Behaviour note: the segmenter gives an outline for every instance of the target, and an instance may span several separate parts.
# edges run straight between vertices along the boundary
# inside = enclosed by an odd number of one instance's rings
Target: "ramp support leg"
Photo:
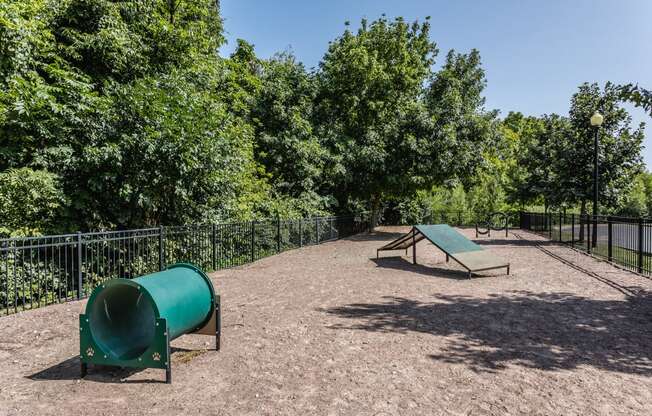
[[[416,233],[414,229],[413,228],[412,235],[412,239],[413,257],[413,264],[417,264],[416,261]]]
[[[448,264],[449,260],[449,256],[450,255],[446,254],[446,261]]]
[[[510,273],[510,267],[508,264],[507,269],[507,275],[511,274]]]
[[[469,269],[468,274],[468,279],[471,279],[472,277],[472,273]]]
[[[80,371],[80,378],[83,378],[87,375],[88,371],[88,364],[83,362],[81,362]]]

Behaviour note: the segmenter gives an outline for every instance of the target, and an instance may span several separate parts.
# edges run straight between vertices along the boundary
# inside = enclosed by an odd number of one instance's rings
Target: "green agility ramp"
[[[216,350],[220,349],[221,316],[219,295],[217,295],[209,278],[201,269],[189,264],[180,263],[171,266],[163,271],[131,279],[114,279],[104,282],[93,291],[87,303],[85,313],[80,315],[80,345],[81,377],[87,374],[88,364],[141,368],[158,368],[166,370],[166,382],[171,383],[170,341],[184,334],[195,333],[216,336]]]
[[[446,262],[450,257],[466,269],[470,278],[473,272],[477,272],[501,268],[506,268],[509,275],[510,264],[487,251],[479,245],[474,243],[451,227],[445,224],[438,224],[436,225],[417,225],[412,228],[410,232],[387,244],[377,250],[377,258],[380,251],[405,250],[407,255],[407,249],[412,247],[413,253],[413,263],[416,264],[416,243],[424,239],[426,239],[446,254]]]

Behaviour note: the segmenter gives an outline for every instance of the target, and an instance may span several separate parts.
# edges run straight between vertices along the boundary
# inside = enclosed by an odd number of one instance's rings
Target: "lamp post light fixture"
[[[596,127],[600,127],[602,125],[604,118],[600,113],[596,111],[591,117],[590,121],[592,126]]]
[[[598,177],[599,173],[598,166],[599,137],[599,130],[605,118],[596,110],[590,119],[590,124],[595,128],[594,139],[594,163],[593,204],[593,213],[594,221],[592,241],[592,246],[595,247],[597,243],[597,237],[598,193]]]

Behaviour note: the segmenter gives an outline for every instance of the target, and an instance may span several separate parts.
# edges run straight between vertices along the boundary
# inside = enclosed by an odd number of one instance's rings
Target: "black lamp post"
[[[598,203],[599,185],[598,180],[599,172],[598,163],[599,141],[599,130],[604,120],[604,118],[597,110],[590,119],[591,125],[595,128],[594,143],[594,168],[593,201],[593,215],[594,219],[593,224],[592,246],[595,247],[597,243],[597,227]]]

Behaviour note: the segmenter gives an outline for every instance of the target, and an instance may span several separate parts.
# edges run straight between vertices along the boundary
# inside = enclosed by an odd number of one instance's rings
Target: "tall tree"
[[[572,133],[564,137],[557,154],[559,178],[566,192],[565,199],[569,203],[579,202],[586,212],[586,203],[592,199],[593,191],[593,163],[595,127],[591,126],[590,119],[594,111],[599,111],[604,117],[604,122],[599,130],[599,185],[600,203],[607,207],[618,207],[632,184],[632,178],[642,170],[641,148],[644,135],[644,123],[633,128],[631,117],[620,104],[620,96],[617,86],[608,82],[602,89],[596,84],[583,83],[572,97],[569,118],[572,128]]]
[[[467,54],[461,54],[451,50],[447,55],[446,60],[441,70],[434,74],[425,94],[425,101],[432,123],[431,127],[432,135],[428,144],[434,147],[430,153],[424,156],[438,155],[437,171],[440,178],[450,181],[459,180],[468,188],[474,184],[476,169],[489,166],[485,163],[488,158],[496,155],[494,151],[501,143],[498,129],[497,112],[484,110],[485,99],[483,94],[486,84],[485,72],[481,66],[481,59],[478,50],[473,50]],[[432,169],[432,165],[424,164],[428,169]]]
[[[526,154],[528,159],[526,165],[530,171],[529,178],[531,189],[542,197],[545,210],[552,206],[558,207],[565,204],[573,204],[577,202],[577,191],[578,177],[568,170],[567,161],[571,154],[567,144],[575,141],[576,132],[568,118],[553,113],[549,115],[545,115],[540,118],[541,123],[540,128],[535,132],[534,139]]]
[[[423,85],[429,77],[437,50],[436,45],[429,40],[429,22],[408,24],[401,18],[391,21],[383,17],[369,24],[365,19],[356,33],[346,30],[343,35],[333,41],[319,66],[317,103],[318,109],[317,118],[320,125],[320,133],[334,154],[341,156],[344,169],[335,187],[336,194],[343,205],[356,199],[371,201],[373,219],[377,217],[383,198],[409,192],[416,188],[429,186],[431,176],[428,171],[425,177],[415,170],[415,159],[426,149],[428,116],[419,100]]]
[[[548,187],[542,181],[550,175],[546,172],[551,168],[547,162],[549,155],[544,151],[539,151],[540,147],[539,139],[545,128],[542,118],[530,116],[525,116],[519,112],[510,112],[501,123],[502,144],[499,155],[504,163],[505,175],[505,188],[508,201],[523,206],[530,203],[536,203],[541,198],[543,190]]]
[[[330,154],[315,134],[312,123],[314,98],[316,91],[314,78],[292,54],[287,52],[278,54],[261,64],[261,89],[252,115],[256,131],[256,159],[263,164],[273,186],[280,196],[287,199],[294,199],[299,210],[306,212],[328,208],[330,202],[325,195],[326,171],[331,162]]]

